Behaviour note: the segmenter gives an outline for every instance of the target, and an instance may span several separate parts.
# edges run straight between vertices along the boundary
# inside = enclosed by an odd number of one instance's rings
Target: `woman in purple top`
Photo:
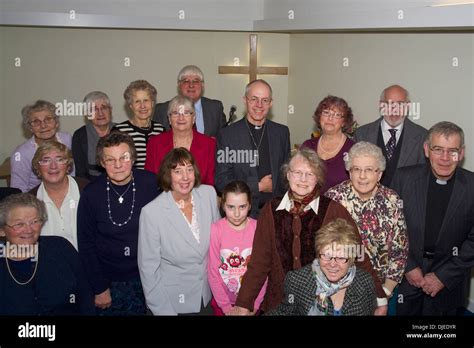
[[[324,162],[326,166],[326,181],[324,185],[321,189],[321,194],[323,194],[330,188],[348,179],[349,177],[344,165],[344,157],[348,152],[354,143],[345,133],[351,126],[353,122],[353,117],[352,110],[344,99],[334,96],[329,95],[320,102],[314,114],[313,118],[321,132],[320,136],[306,140],[302,146],[313,149]]]

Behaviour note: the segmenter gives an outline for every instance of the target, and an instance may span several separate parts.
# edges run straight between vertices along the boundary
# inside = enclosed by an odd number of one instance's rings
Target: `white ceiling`
[[[474,4],[442,7],[431,7],[438,4],[474,2],[470,0],[132,0],[0,0],[0,24],[7,25],[54,26],[69,27],[130,28],[199,30],[264,31],[282,31],[286,32],[299,31],[354,30],[396,30],[400,29],[433,30],[474,29]]]

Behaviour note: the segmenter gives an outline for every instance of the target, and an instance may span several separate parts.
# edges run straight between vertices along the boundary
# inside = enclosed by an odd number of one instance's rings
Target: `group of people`
[[[380,96],[380,118],[348,135],[355,116],[345,99],[328,95],[317,106],[313,117],[321,135],[310,139],[291,153],[289,128],[267,119],[273,103],[272,87],[264,80],[251,81],[244,90],[245,117],[228,126],[221,101],[204,98],[204,75],[197,66],[186,66],[179,72],[177,82],[178,95],[166,103],[157,103],[157,90],[145,80],[133,81],[123,94],[131,113],[130,120],[114,125],[110,98],[100,90],[87,94],[83,101],[95,105],[86,123],[71,136],[61,132],[53,103],[41,100],[22,109],[23,124],[33,137],[13,151],[11,159],[12,175],[11,186],[23,191],[0,200],[0,231],[5,235],[1,250],[6,262],[0,262],[0,314],[171,315],[384,315],[462,315],[474,252],[474,174],[460,167],[465,151],[463,130],[451,122],[438,122],[429,131],[409,120],[409,93],[399,85],[388,86]]]

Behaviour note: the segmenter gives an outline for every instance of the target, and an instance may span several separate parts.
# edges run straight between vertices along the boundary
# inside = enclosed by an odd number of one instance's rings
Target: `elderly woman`
[[[308,315],[323,316],[327,315],[334,316],[366,316],[373,315],[376,305],[376,297],[374,283],[370,275],[355,265],[355,260],[363,251],[359,243],[360,239],[354,227],[342,219],[336,219],[320,229],[315,238],[316,257],[313,262],[298,270],[288,272],[285,279],[284,290],[285,294],[282,303],[267,315]]]
[[[0,230],[6,234],[6,243],[0,247],[4,252],[5,260],[0,261],[0,315],[94,315],[94,309],[92,292],[82,267],[77,251],[63,238],[56,236],[40,236],[42,227],[48,218],[44,203],[29,193],[20,193],[9,196],[0,202]]]
[[[99,175],[103,172],[103,168],[96,163],[96,149],[98,140],[108,134],[114,125],[111,121],[112,117],[112,108],[109,97],[104,93],[99,91],[95,91],[87,94],[84,98],[84,103],[95,106],[91,114],[86,116],[87,120],[85,125],[75,131],[72,140],[72,149],[76,171],[76,176],[85,178],[91,180]]]
[[[26,105],[22,110],[23,122],[23,126],[27,132],[34,134],[31,138],[16,148],[11,155],[11,182],[10,186],[18,188],[24,192],[28,191],[40,184],[40,180],[32,169],[32,159],[38,146],[43,142],[47,140],[55,140],[66,145],[69,148],[71,148],[71,134],[58,131],[59,127],[59,119],[55,112],[56,108],[54,104],[43,100],[37,100],[34,104]]]
[[[348,175],[344,167],[344,156],[354,144],[352,140],[348,138],[345,131],[352,126],[353,118],[352,110],[344,99],[334,96],[328,96],[320,102],[314,114],[313,118],[321,132],[320,136],[305,141],[302,146],[307,147],[316,151],[319,157],[324,161],[327,172],[325,185],[321,189],[320,194],[324,194],[327,190],[343,181],[348,179]]]
[[[146,310],[137,262],[137,251],[139,220],[141,209],[158,195],[155,175],[146,171],[132,168],[137,155],[132,138],[126,134],[119,132],[112,132],[99,140],[97,148],[97,160],[105,169],[105,173],[98,177],[86,187],[82,193],[78,210],[78,243],[80,256],[95,295],[95,303],[99,315],[140,315],[145,314]]]
[[[214,185],[216,143],[215,139],[197,132],[193,127],[196,119],[194,104],[189,98],[182,96],[176,96],[170,102],[168,106],[168,115],[171,126],[171,130],[158,136],[152,138],[149,143],[147,149],[147,157],[145,165],[145,169],[154,173],[158,173],[162,161],[166,154],[174,148],[182,147],[190,151],[193,156],[200,171],[202,183],[208,185]]]
[[[274,198],[264,206],[259,216],[253,244],[253,253],[246,272],[242,281],[242,285],[233,312],[235,314],[250,314],[259,292],[268,276],[267,289],[262,307],[264,312],[269,312],[283,301],[283,286],[285,275],[290,271],[298,269],[312,263],[316,256],[314,246],[314,240],[318,230],[323,226],[338,218],[344,219],[356,229],[356,225],[346,209],[339,204],[319,194],[321,188],[324,184],[324,165],[313,150],[306,148],[301,148],[293,154],[289,161],[283,168],[284,174],[288,181],[289,189],[283,198]],[[361,258],[360,266],[371,274],[375,283],[380,306],[385,305],[387,301],[380,283],[367,258]]]
[[[210,303],[211,293],[207,279],[207,265],[211,224],[220,218],[217,202],[216,192],[212,186],[200,185],[200,173],[191,153],[183,148],[177,148],[170,151],[165,157],[158,173],[158,180],[164,191],[159,197],[143,208],[140,218],[140,227],[138,253],[138,263],[148,308],[156,315],[197,314],[212,314]]]
[[[156,101],[157,97],[157,92],[154,86],[144,80],[136,80],[129,84],[124,93],[125,100],[132,113],[132,118],[114,126],[113,130],[117,130],[125,133],[131,136],[133,140],[137,155],[134,165],[135,168],[144,169],[145,162],[147,155],[147,144],[151,137],[159,134],[164,131],[164,127],[151,119]]]
[[[41,180],[42,183],[28,192],[34,195],[45,203],[49,219],[44,224],[42,230],[42,235],[56,235],[66,238],[77,250],[77,210],[81,191],[88,183],[87,179],[75,178],[67,174],[71,173],[73,162],[71,151],[63,144],[53,141],[46,141],[39,146],[33,158],[32,164],[33,170]]]
[[[345,166],[350,174],[350,179],[329,190],[326,195],[346,208],[358,226],[366,252],[374,269],[383,285],[386,294],[390,297],[394,289],[402,280],[408,256],[408,248],[407,229],[400,199],[396,192],[380,184],[380,180],[387,164],[380,147],[367,142],[359,142],[352,147],[345,159]]]

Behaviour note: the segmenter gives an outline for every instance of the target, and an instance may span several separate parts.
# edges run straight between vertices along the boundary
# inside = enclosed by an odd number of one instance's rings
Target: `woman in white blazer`
[[[210,304],[211,293],[207,279],[207,263],[211,224],[220,218],[215,190],[212,186],[200,185],[200,173],[190,152],[184,148],[175,148],[166,155],[158,173],[158,181],[164,192],[141,210],[138,247],[138,263],[147,305],[154,315],[203,314],[211,314]]]

